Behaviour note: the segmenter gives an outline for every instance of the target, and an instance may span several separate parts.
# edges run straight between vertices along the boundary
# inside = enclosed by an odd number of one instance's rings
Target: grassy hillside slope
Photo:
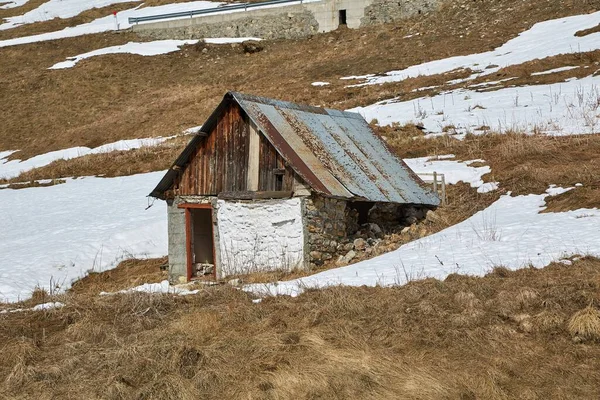
[[[348,399],[498,399],[597,398],[600,394],[600,313],[587,307],[600,301],[600,260],[583,258],[568,266],[556,263],[542,270],[527,269],[511,272],[499,267],[482,279],[452,275],[444,281],[426,280],[395,288],[335,288],[308,292],[297,298],[268,298],[255,305],[248,294],[226,286],[203,290],[196,296],[144,295],[98,296],[99,280],[86,282],[59,299],[67,304],[58,310],[0,314],[0,337],[3,357],[0,361],[0,397],[7,399],[37,398],[138,399]]]
[[[46,70],[55,63],[87,51],[141,39],[129,32],[100,34],[40,43],[2,48],[0,87],[0,102],[3,106],[0,122],[0,150],[23,150],[13,156],[23,159],[36,154],[77,145],[93,147],[120,139],[177,134],[187,127],[201,124],[228,89],[289,100],[341,108],[363,105],[398,94],[409,93],[412,88],[406,85],[383,87],[347,88],[338,83],[328,87],[314,87],[309,84],[315,81],[339,82],[341,76],[382,72],[430,60],[488,50],[498,46],[538,21],[592,11],[600,6],[597,0],[522,1],[518,0],[477,1],[451,0],[436,13],[397,24],[354,30],[342,30],[299,41],[267,41],[265,51],[252,55],[245,55],[239,46],[190,46],[181,52],[155,57],[145,57],[122,54],[98,57],[83,61],[71,70]],[[421,35],[404,38],[417,32]]]

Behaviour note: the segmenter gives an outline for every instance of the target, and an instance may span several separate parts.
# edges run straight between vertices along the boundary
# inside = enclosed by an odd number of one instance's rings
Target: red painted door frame
[[[211,216],[211,225],[213,220],[213,208],[211,204],[181,203],[178,208],[184,209],[185,215],[186,246],[187,282],[191,281],[193,278],[193,251],[192,228],[192,224],[191,209],[206,209],[210,210]],[[212,237],[213,259],[214,266],[213,271],[213,277],[216,281],[216,258],[215,249],[214,230],[214,226],[211,226]]]

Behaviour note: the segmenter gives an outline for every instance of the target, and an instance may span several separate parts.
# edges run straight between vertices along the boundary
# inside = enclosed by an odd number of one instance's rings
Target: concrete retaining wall
[[[391,22],[430,11],[439,5],[440,0],[324,0],[320,1],[276,7],[202,16],[134,25],[133,30],[140,35],[160,39],[199,39],[209,37],[260,37],[264,39],[276,39],[283,38],[290,39],[306,37],[316,33],[333,31],[339,27],[340,19],[340,10],[345,10],[347,26],[353,29],[368,25]]]

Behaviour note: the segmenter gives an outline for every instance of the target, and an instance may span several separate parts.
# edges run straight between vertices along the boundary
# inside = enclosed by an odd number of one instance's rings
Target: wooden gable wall
[[[231,103],[221,114],[215,127],[200,144],[191,155],[189,164],[185,167],[173,186],[174,195],[199,195],[214,196],[224,192],[246,192],[250,190],[248,185],[250,139],[254,131],[247,115],[236,103]],[[258,148],[258,166],[258,186],[256,191],[293,191],[294,181],[299,179],[274,148],[263,135],[259,133]]]

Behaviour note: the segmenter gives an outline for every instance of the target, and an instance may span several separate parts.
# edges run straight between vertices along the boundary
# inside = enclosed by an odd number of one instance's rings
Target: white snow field
[[[146,196],[163,176],[164,171],[123,177],[111,178],[88,177],[68,180],[63,184],[49,187],[31,188],[16,190],[6,189],[0,190],[0,301],[15,301],[28,298],[34,288],[38,286],[48,289],[60,286],[61,290],[68,288],[72,281],[85,275],[89,270],[102,271],[116,266],[121,259],[135,257],[158,257],[167,254],[167,237],[166,214],[163,203],[158,203],[146,210],[148,203]]]
[[[388,72],[383,76],[375,76],[353,77],[357,79],[365,79],[364,82],[353,86],[380,84],[399,81],[423,75],[432,75],[445,73],[453,70],[470,68],[475,73],[464,81],[473,79],[479,76],[492,74],[505,67],[557,55],[592,51],[600,48],[600,31],[581,37],[574,36],[576,32],[597,26],[600,22],[600,11],[594,13],[563,18],[541,22],[534,25],[528,30],[501,46],[491,51],[463,56],[457,56],[415,65],[402,70]]]
[[[117,22],[112,14],[102,17],[90,22],[71,27],[58,31],[4,40],[0,41],[0,47],[10,46],[65,38],[117,30],[118,23],[119,29],[127,29],[131,27],[128,21],[128,17],[137,17],[176,12],[182,12],[216,7],[224,3],[205,1],[194,1],[189,2],[142,8],[136,7],[132,9],[122,11],[117,14]]]
[[[0,30],[5,30],[14,28],[21,25],[30,24],[37,22],[46,21],[56,18],[67,19],[79,15],[81,12],[95,8],[100,8],[120,3],[129,2],[133,0],[49,0],[38,7],[20,16],[9,17],[4,19],[4,23],[0,25]]]
[[[529,266],[543,267],[554,261],[576,254],[600,256],[600,209],[587,209],[558,213],[538,213],[545,208],[545,198],[548,194],[538,195],[516,196],[504,195],[489,207],[463,222],[432,235],[407,244],[392,252],[345,267],[329,270],[303,278],[270,284],[258,284],[248,285],[243,289],[261,295],[298,295],[306,288],[319,288],[338,285],[357,286],[388,286],[404,284],[411,280],[430,277],[442,279],[452,273],[482,276],[496,266],[504,266],[511,269],[517,269]],[[565,191],[559,188],[552,188],[547,192],[555,194]]]
[[[427,133],[440,134],[450,127],[460,134],[471,132],[477,134],[490,129],[497,132],[516,131],[529,133],[536,132],[552,135],[587,134],[599,132],[600,126],[600,76],[592,76],[581,79],[574,79],[559,83],[508,88],[492,91],[479,92],[474,90],[460,89],[438,94],[432,97],[425,97],[403,102],[388,100],[365,107],[358,107],[348,111],[359,112],[368,122],[376,118],[380,125],[415,123],[423,125]]]
[[[493,182],[483,183],[482,176],[491,172],[490,166],[473,167],[471,164],[485,161],[480,159],[461,162],[447,159],[454,158],[454,155],[440,155],[437,160],[430,157],[412,158],[404,159],[405,163],[418,175],[426,181],[431,180],[429,176],[425,175],[435,172],[438,174],[444,174],[446,184],[455,184],[459,182],[469,183],[471,187],[477,188],[479,193],[484,193],[498,189],[498,182]]]
[[[116,54],[123,53],[134,54],[144,56],[152,56],[179,51],[181,46],[189,44],[196,44],[200,40],[160,40],[148,42],[132,42],[122,45],[108,47],[77,55],[78,56],[68,57],[67,61],[60,62],[47,69],[61,69],[72,68],[81,60],[97,56],[108,54]],[[205,43],[212,44],[219,44],[240,43],[244,41],[251,40],[260,41],[260,38],[246,37],[240,38],[209,38],[203,39]]]
[[[47,165],[57,160],[63,159],[67,160],[91,154],[96,154],[135,149],[143,147],[155,146],[171,138],[172,137],[159,137],[155,138],[151,138],[122,140],[97,147],[93,149],[81,146],[54,151],[42,154],[23,161],[17,159],[9,161],[6,158],[17,151],[0,151],[0,179],[10,179],[16,177],[20,174],[29,170]]]
[[[22,6],[28,2],[30,0],[0,0],[0,9],[7,9],[14,8]]]

